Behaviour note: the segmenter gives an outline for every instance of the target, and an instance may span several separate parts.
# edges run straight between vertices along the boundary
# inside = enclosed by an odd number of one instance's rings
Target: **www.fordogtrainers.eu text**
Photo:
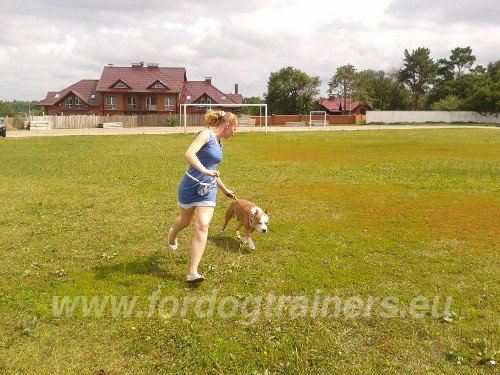
[[[125,318],[133,317],[150,318],[157,317],[168,319],[178,317],[194,316],[199,318],[218,317],[225,319],[237,318],[242,324],[253,324],[260,318],[276,318],[287,316],[292,319],[305,318],[342,318],[349,319],[373,317],[388,318],[421,318],[428,315],[436,319],[450,315],[452,299],[450,296],[417,296],[405,303],[395,296],[378,297],[374,296],[351,296],[347,297],[324,295],[319,289],[313,296],[287,296],[270,293],[265,295],[231,296],[222,296],[216,289],[203,296],[174,296],[161,294],[161,288],[157,288],[149,297],[129,296],[53,296],[52,309],[54,317],[68,317],[77,316],[98,318],[102,317]]]

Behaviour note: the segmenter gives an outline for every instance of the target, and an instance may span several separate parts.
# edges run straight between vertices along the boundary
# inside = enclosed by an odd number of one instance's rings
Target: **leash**
[[[253,220],[251,216],[248,213],[241,205],[238,201],[237,197],[233,193],[234,198],[233,198],[242,210],[248,217],[251,228],[255,228],[255,225],[252,224]]]

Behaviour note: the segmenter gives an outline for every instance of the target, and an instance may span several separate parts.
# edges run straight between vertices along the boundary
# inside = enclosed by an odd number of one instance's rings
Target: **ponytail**
[[[218,111],[209,110],[205,115],[205,127],[210,128],[217,127],[220,123],[225,121],[232,122],[236,119],[236,116],[232,113],[230,112]]]

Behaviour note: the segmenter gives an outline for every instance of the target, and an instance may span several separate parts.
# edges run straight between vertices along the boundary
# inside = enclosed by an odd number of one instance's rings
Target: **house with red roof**
[[[180,104],[213,104],[213,108],[217,108],[217,104],[242,104],[243,100],[242,95],[237,92],[237,85],[235,85],[235,93],[225,94],[211,84],[211,77],[207,77],[204,81],[188,81],[185,68],[160,67],[156,64],[150,63],[146,65],[142,62],[133,64],[129,67],[116,67],[110,64],[104,68],[99,80],[82,80],[58,92],[48,92],[47,97],[37,104],[43,106],[46,114],[51,115],[91,114],[100,115],[173,114],[180,113]],[[188,106],[187,113],[203,113],[208,108],[204,106]],[[231,107],[230,111],[238,110],[238,107]]]
[[[328,115],[346,115],[348,114],[365,115],[367,110],[373,110],[373,107],[369,104],[347,98],[344,101],[344,98],[337,98],[331,97],[327,99],[321,99],[317,101],[320,109],[326,111]]]

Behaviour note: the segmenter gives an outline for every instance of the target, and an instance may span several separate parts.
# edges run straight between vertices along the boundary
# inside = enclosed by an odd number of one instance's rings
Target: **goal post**
[[[326,126],[327,122],[326,119],[326,115],[327,117],[326,111],[310,111],[309,118],[309,127],[313,126],[312,125],[312,115],[324,114],[323,115],[323,126]]]
[[[226,107],[230,108],[253,107],[259,107],[259,116],[260,120],[259,122],[259,126],[262,126],[262,109],[264,109],[264,113],[265,133],[269,132],[268,131],[268,123],[267,108],[267,104],[228,104],[206,103],[194,103],[186,104],[182,103],[184,104],[180,104],[181,114],[182,118],[181,125],[184,126],[184,133],[188,132],[187,131],[187,107],[199,107],[218,108],[222,108]]]

